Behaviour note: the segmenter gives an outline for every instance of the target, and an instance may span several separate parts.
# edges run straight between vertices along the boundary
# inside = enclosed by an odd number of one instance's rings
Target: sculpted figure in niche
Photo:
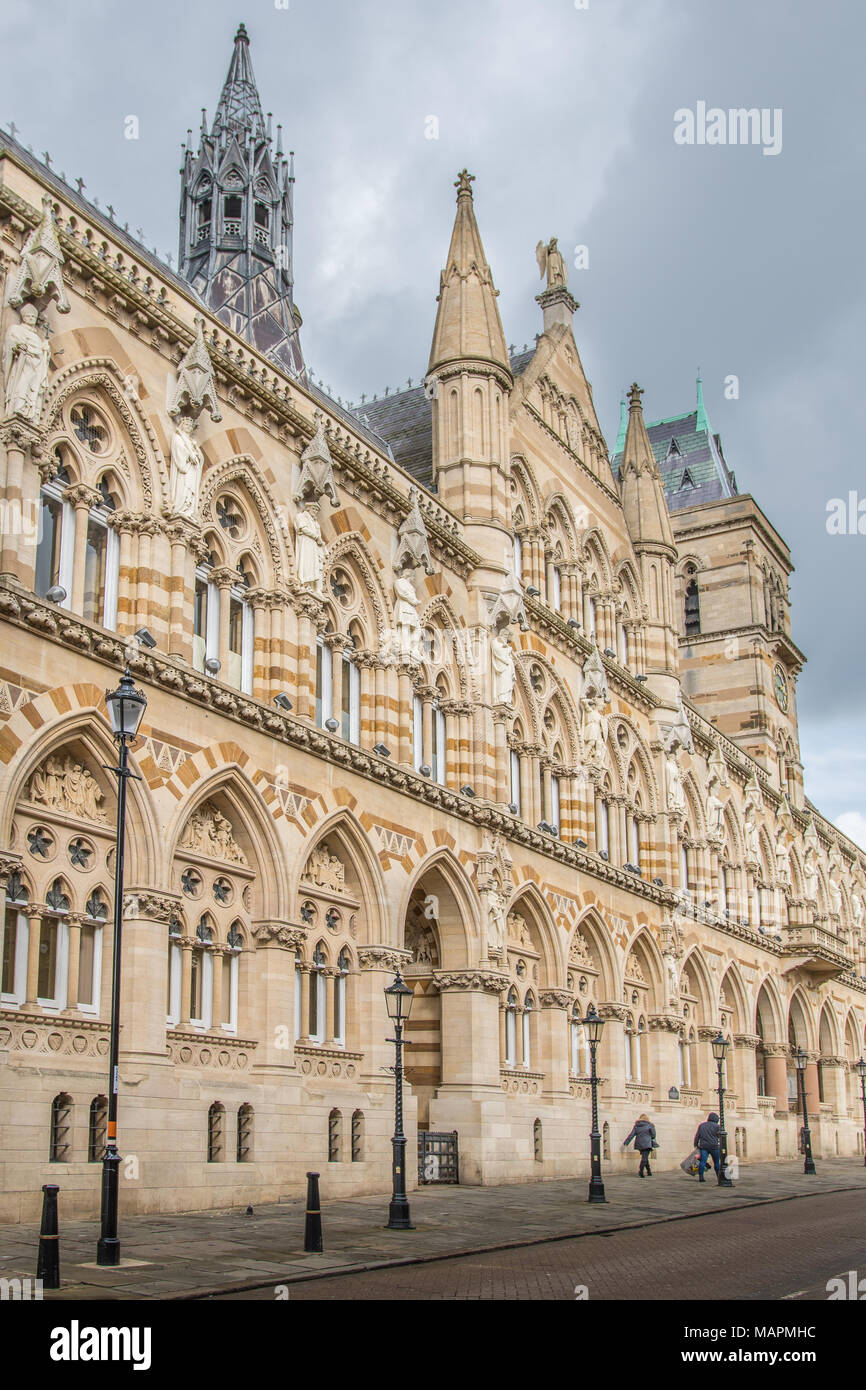
[[[345,867],[336,855],[331,854],[326,844],[320,844],[313,851],[308,862],[304,876],[316,885],[341,894],[345,887]]]
[[[515,663],[512,648],[503,632],[494,631],[491,636],[491,654],[493,685],[493,704],[510,705],[513,701],[515,678]]]
[[[789,851],[786,841],[786,831],[784,827],[780,827],[777,833],[775,845],[776,875],[779,882],[787,884],[790,879]]]
[[[723,803],[716,793],[720,782],[717,776],[714,772],[709,779],[706,806],[707,835],[709,839],[717,841],[721,839],[723,828]]]
[[[593,693],[581,699],[583,711],[582,732],[587,762],[592,766],[604,766],[607,749],[608,717],[604,714],[601,699],[597,694]]]
[[[49,372],[49,345],[37,329],[38,312],[34,304],[24,303],[20,310],[21,323],[10,325],[5,336],[3,347],[3,369],[5,381],[5,410],[7,416],[19,415],[34,423],[38,423]]]
[[[492,950],[498,955],[502,953],[505,948],[507,935],[507,926],[505,910],[505,896],[497,891],[489,890],[486,895],[487,902],[488,950]]]
[[[47,758],[40,769],[33,774],[29,786],[29,799],[53,809],[64,811],[83,819],[104,823],[107,815],[99,807],[103,794],[94,776],[82,762],[66,757],[62,762],[53,756]]]
[[[64,260],[57,236],[51,197],[42,195],[42,220],[30,233],[24,245],[18,267],[10,273],[10,283],[7,293],[7,302],[14,307],[19,307],[26,301],[45,301],[44,308],[49,300],[56,300],[58,313],[69,313],[70,307],[63,280],[62,267]]]
[[[414,660],[420,660],[421,628],[417,612],[418,598],[409,573],[397,574],[394,585],[395,600],[394,619],[399,658]]]
[[[682,779],[676,752],[671,750],[666,757],[667,804],[669,813],[676,814],[686,814],[686,802]]]
[[[178,418],[171,445],[170,512],[195,520],[198,514],[200,485],[205,460],[200,447],[193,437],[195,422],[190,416],[183,415]]]
[[[324,544],[318,519],[319,504],[315,502],[308,502],[304,510],[298,511],[295,522],[297,576],[300,585],[318,595],[324,595],[323,581],[324,569]]]
[[[747,801],[744,808],[744,820],[743,829],[745,858],[750,861],[756,862],[760,859],[759,832],[757,822],[757,811],[753,801]]]
[[[817,855],[813,845],[807,844],[805,852],[803,873],[804,879],[804,895],[806,899],[814,902],[817,901],[819,884],[817,869]]]

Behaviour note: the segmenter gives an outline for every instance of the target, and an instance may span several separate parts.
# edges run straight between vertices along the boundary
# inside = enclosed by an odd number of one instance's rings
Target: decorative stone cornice
[[[491,993],[497,995],[508,988],[510,982],[508,976],[490,971],[470,970],[434,971],[434,984],[441,992],[456,990]]]
[[[0,887],[4,888],[9,878],[16,870],[20,871],[23,865],[23,856],[11,851],[0,851]]]
[[[34,456],[41,454],[45,441],[45,431],[21,415],[12,415],[0,422],[0,439],[7,449],[17,449],[25,453],[29,451]]]
[[[182,910],[182,901],[179,895],[167,894],[144,888],[133,888],[124,893],[123,908],[123,918],[132,918],[162,922],[168,924],[179,917]]]
[[[711,1041],[719,1035],[720,1030],[720,1026],[703,1025],[699,1025],[697,1029],[698,1038],[704,1041]]]
[[[307,928],[301,925],[283,921],[261,920],[251,923],[251,933],[255,940],[257,948],[277,946],[283,949],[298,951],[302,950],[307,937]]]
[[[603,1002],[598,1005],[597,1011],[602,1019],[606,1021],[625,1022],[628,1015],[628,1011],[625,1006],[612,1002]]]
[[[765,1057],[782,1057],[787,1058],[789,1055],[789,1049],[787,1045],[783,1044],[769,1043],[759,1044],[759,1047]]]
[[[745,1049],[756,1050],[759,1046],[761,1042],[760,1036],[746,1033],[734,1033],[733,1038],[734,1044]]]

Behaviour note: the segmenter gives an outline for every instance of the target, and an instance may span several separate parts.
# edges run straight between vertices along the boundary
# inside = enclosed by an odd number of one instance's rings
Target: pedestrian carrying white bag
[[[688,1157],[681,1162],[680,1166],[685,1173],[690,1176],[695,1176],[698,1174],[700,1161],[700,1152],[696,1147]]]

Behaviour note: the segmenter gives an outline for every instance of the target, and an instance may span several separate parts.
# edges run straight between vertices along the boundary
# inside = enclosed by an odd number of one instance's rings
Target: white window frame
[[[684,842],[680,842],[680,847],[679,870],[680,868],[681,887],[683,892],[690,892],[690,867],[688,847]]]
[[[518,582],[522,584],[522,542],[519,535],[513,534],[513,571]]]
[[[242,605],[241,670],[240,690],[246,694],[253,694],[254,666],[255,618],[255,611],[247,596],[241,596]]]
[[[608,804],[605,798],[600,797],[599,802],[599,826],[600,832],[599,836],[600,842],[599,847],[599,853],[603,852],[609,855],[610,851],[610,840],[609,813]]]
[[[521,779],[520,754],[513,749],[510,754],[510,778],[511,800],[517,807],[518,816],[522,814],[521,793]]]
[[[619,629],[619,654],[620,664],[627,668],[628,665],[628,652],[627,631],[624,624],[620,622]]]
[[[196,1018],[192,1018],[192,1000],[190,1000],[190,1026],[199,1031],[206,1031],[210,1029],[212,1024],[213,992],[213,952],[202,944],[200,948],[202,956],[202,986],[201,990],[202,1006],[202,1016]]]
[[[506,1005],[505,1036],[505,1065],[511,1067],[515,1066],[516,1056],[516,1008],[512,1005]]]
[[[344,680],[348,677],[348,741],[356,745],[360,744],[361,713],[360,706],[360,669],[356,663],[350,659],[346,659],[344,666]]]
[[[40,952],[42,923],[49,917],[57,922],[57,950],[54,985],[56,994],[52,997],[37,997],[37,1002],[46,1012],[60,1012],[66,1007],[68,983],[68,924],[63,914],[51,912],[40,920]]]
[[[166,1025],[171,1028],[179,1023],[181,1008],[182,967],[182,948],[178,941],[170,938],[168,967],[169,973],[169,1011],[166,1018]]]
[[[326,647],[323,639],[320,635],[316,640],[317,684],[320,676],[321,694],[318,727],[324,728],[328,719],[332,718],[333,688],[333,674],[330,648]]]
[[[78,1011],[82,1013],[96,1016],[100,1013],[101,980],[104,925],[97,922],[84,923],[81,929],[93,930],[93,961],[92,992],[93,1004],[83,1004],[80,1000],[80,974],[79,977],[79,998],[77,1002]]]
[[[594,596],[588,596],[587,603],[587,633],[590,637],[596,633],[596,602]]]
[[[342,974],[335,979],[335,1035],[333,1041],[336,1046],[345,1048],[347,1023],[346,1011],[347,1001],[347,974]]]
[[[522,1064],[525,1069],[530,1069],[531,1063],[531,1027],[530,1022],[532,1011],[531,1005],[525,1001],[522,1014],[522,1032],[523,1054]]]
[[[447,751],[446,719],[445,713],[434,703],[432,730],[433,739],[432,760],[432,770],[433,780],[444,785],[446,781]]]
[[[57,583],[65,589],[67,595],[61,602],[60,606],[68,610],[71,606],[75,536],[75,510],[71,503],[62,498],[62,488],[55,483],[50,482],[41,486],[39,495],[40,517],[42,498],[48,498],[61,503],[61,511],[59,520],[60,530],[60,542]]]
[[[631,861],[636,867],[640,868],[641,864],[641,853],[640,822],[637,816],[633,815],[630,818],[631,842]]]
[[[624,1032],[625,1072],[625,1081],[630,1083],[633,1079],[633,1063],[632,1042],[634,1034],[627,1026]]]
[[[26,980],[29,943],[30,919],[23,910],[17,910],[15,957],[13,969],[13,993],[1,993],[0,1000],[3,1005],[18,1008],[26,1001]],[[4,907],[3,928],[5,934],[5,911],[13,910],[20,905],[6,903]]]
[[[294,1041],[297,1042],[301,1035],[302,1001],[302,992],[305,982],[305,975],[296,963],[294,974]]]
[[[241,952],[233,952],[229,959],[229,990],[228,995],[229,1011],[229,1021],[220,1023],[221,1031],[233,1034],[237,1034],[238,1022],[239,966]]]
[[[316,980],[316,1001],[317,1029],[316,1033],[310,1033],[310,1042],[320,1045],[324,1043],[327,1024],[326,1011],[326,988],[327,978],[321,967],[315,967],[314,972]]]
[[[551,824],[555,826],[557,830],[561,830],[561,793],[560,780],[557,776],[551,775],[550,781],[551,795]]]
[[[552,565],[552,607],[557,611],[561,610],[562,596],[561,574],[558,566]]]
[[[722,916],[726,914],[728,903],[727,868],[722,864],[719,874],[719,909]]]
[[[118,593],[119,585],[119,537],[117,531],[106,524],[107,537],[105,586],[103,602],[102,626],[115,631],[117,624]]]
[[[420,696],[416,694],[413,697],[412,710],[413,732],[413,767],[418,772],[423,764],[423,702]]]

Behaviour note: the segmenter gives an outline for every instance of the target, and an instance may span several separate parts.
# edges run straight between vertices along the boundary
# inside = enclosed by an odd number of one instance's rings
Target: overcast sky
[[[691,409],[700,365],[708,413],[741,489],[752,493],[794,551],[793,637],[809,659],[798,686],[807,795],[866,845],[863,576],[866,536],[827,534],[827,500],[858,491],[866,514],[863,242],[866,132],[861,102],[866,6],[855,0],[452,0],[288,0],[191,0],[131,5],[103,0],[4,0],[0,17],[0,122],[16,121],[22,140],[107,204],[152,246],[176,256],[180,146],[204,105],[213,115],[239,20],[246,22],[261,98],[296,153],[295,286],[307,362],[345,400],[418,379],[426,369],[438,288],[453,219],[455,173],[465,165],[473,174],[477,216],[497,286],[507,340],[521,346],[541,330],[535,243],[556,234],[564,251],[588,247],[589,268],[571,271],[570,285],[582,305],[574,327],[603,429],[612,448],[622,389],[637,378],[650,420]],[[674,111],[706,106],[782,109],[782,151],[766,156],[759,146],[678,145],[674,140]],[[128,115],[139,117],[140,139],[123,138]],[[725,400],[724,382],[739,377],[739,400]]]

